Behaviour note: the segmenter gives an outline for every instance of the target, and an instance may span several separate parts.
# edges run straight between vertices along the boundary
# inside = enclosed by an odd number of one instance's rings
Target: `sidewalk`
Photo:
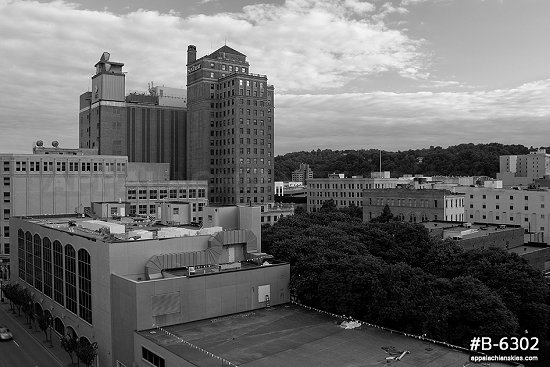
[[[0,307],[7,311],[13,320],[23,326],[27,333],[43,346],[45,350],[49,353],[63,365],[61,366],[68,367],[77,366],[76,361],[74,365],[71,364],[70,358],[61,345],[60,338],[53,330],[51,334],[53,342],[53,347],[50,347],[49,336],[51,331],[48,331],[48,342],[46,339],[44,332],[38,327],[38,323],[34,322],[34,327],[30,330],[27,322],[26,324],[26,319],[22,312],[21,315],[11,313],[9,303],[6,299],[6,303],[0,303]],[[79,365],[83,366],[85,365],[81,364]]]

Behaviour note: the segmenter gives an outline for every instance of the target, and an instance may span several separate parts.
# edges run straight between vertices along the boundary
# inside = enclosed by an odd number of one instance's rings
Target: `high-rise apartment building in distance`
[[[109,53],[104,52],[99,61],[95,64],[96,72],[92,79],[92,91],[83,93],[80,97],[79,128],[79,148],[96,148],[100,155],[126,155],[129,162],[170,163],[171,180],[185,180],[185,168],[186,158],[185,151],[186,129],[186,91],[181,89],[150,86],[148,94],[131,93],[125,96],[125,74],[123,70],[123,63],[111,61]]]
[[[225,45],[212,53],[197,59],[197,51],[195,46],[189,45],[187,53],[187,137],[186,143],[187,167],[186,178],[190,180],[209,180],[209,201],[216,204],[251,203],[265,203],[274,201],[274,123],[273,86],[267,84],[267,76],[250,73],[250,67],[245,55]]]
[[[519,186],[527,186],[534,183],[536,179],[547,178],[550,174],[550,153],[549,155],[543,147],[535,151],[531,151],[530,154],[520,155],[506,155],[500,156],[500,171],[497,175],[497,179],[502,181],[504,187]]]

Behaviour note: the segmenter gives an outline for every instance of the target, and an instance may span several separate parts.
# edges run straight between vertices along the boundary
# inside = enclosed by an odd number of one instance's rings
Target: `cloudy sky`
[[[392,150],[484,142],[516,143],[531,146],[550,145],[550,20],[550,0],[341,0],[164,0],[26,1],[0,0],[0,152],[29,153],[34,140],[57,140],[65,147],[78,147],[78,96],[90,88],[95,65],[103,51],[111,52],[111,60],[125,63],[127,91],[145,91],[149,82],[174,87],[186,87],[186,45],[196,44],[199,58],[226,44],[247,55],[253,73],[266,74],[275,88],[276,154],[322,148],[343,149],[379,148]]]

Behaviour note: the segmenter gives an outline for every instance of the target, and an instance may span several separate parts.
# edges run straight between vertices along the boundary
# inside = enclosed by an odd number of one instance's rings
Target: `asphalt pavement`
[[[27,324],[25,324],[25,317],[12,314],[9,310],[9,303],[0,304],[0,325],[5,325],[12,331],[14,338],[10,341],[0,341],[0,367],[53,367],[70,365],[70,361],[66,352],[62,350],[55,334],[53,334],[54,344],[54,348],[49,348],[50,342],[45,342],[46,338],[44,333],[35,329],[29,329]]]

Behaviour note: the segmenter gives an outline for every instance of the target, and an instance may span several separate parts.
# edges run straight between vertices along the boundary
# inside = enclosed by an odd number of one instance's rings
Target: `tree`
[[[353,204],[350,205],[350,206],[343,208],[342,207],[339,211],[350,216],[351,217],[357,218],[361,220],[363,219],[363,212],[362,208]]]
[[[544,337],[550,327],[550,289],[541,272],[535,270],[519,257],[498,249],[467,251],[452,241],[444,241],[431,237],[427,229],[420,225],[398,221],[378,223],[364,223],[338,210],[333,211],[309,213],[284,218],[272,227],[262,227],[263,249],[277,259],[291,263],[290,291],[303,303],[335,313],[348,315],[376,324],[419,335],[425,333],[435,339],[463,345],[474,335],[500,336],[511,335],[527,329],[530,335]]]
[[[333,212],[337,211],[337,206],[333,199],[330,199],[325,201],[320,209],[320,212],[324,213],[329,212]]]
[[[84,339],[82,339],[78,342],[78,346],[76,350],[76,354],[79,360],[83,363],[88,367],[91,366],[97,355],[97,351],[98,347],[97,342],[91,343]]]
[[[301,206],[297,206],[294,211],[294,215],[298,215],[303,214],[306,212],[304,208]]]
[[[61,344],[65,351],[69,354],[71,361],[72,365],[74,362],[74,357],[78,348],[78,341],[75,335],[71,333],[70,335],[69,332],[66,336],[61,338],[60,340]]]
[[[382,213],[377,217],[371,219],[371,222],[376,223],[386,223],[391,221],[395,219],[388,204],[386,204],[383,209]]]
[[[38,317],[38,324],[40,329],[45,333],[46,337],[46,342],[48,339],[48,335],[49,321],[47,317],[44,313],[39,314]]]

